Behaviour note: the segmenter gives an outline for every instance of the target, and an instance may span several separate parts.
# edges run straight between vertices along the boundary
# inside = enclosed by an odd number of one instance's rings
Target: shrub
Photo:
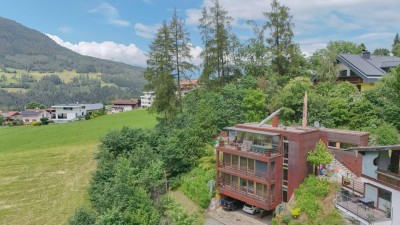
[[[293,217],[289,214],[285,214],[284,216],[283,214],[281,221],[285,224],[289,224],[291,222],[292,218]]]
[[[290,212],[293,218],[295,218],[295,219],[299,216],[300,212],[300,208],[297,207],[297,208],[290,210]]]
[[[74,214],[69,220],[69,224],[72,225],[82,225],[95,224],[96,218],[96,214],[93,210],[83,207],[81,207],[77,209]]]
[[[39,121],[35,121],[30,124],[34,126],[39,126],[43,124]]]
[[[40,121],[42,125],[47,125],[49,123],[49,119],[45,117],[44,118],[40,118]]]

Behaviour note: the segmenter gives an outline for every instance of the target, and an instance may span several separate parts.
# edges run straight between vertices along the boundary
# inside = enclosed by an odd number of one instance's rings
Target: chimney
[[[272,127],[278,127],[279,125],[279,116],[274,116],[272,119]]]
[[[362,56],[364,59],[370,59],[370,52],[368,50],[364,50],[366,51],[363,51]]]

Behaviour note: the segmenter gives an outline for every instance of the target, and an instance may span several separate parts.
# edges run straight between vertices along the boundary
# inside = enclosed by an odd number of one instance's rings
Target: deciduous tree
[[[315,173],[315,166],[319,166],[318,167],[323,164],[329,164],[333,159],[333,157],[328,150],[325,144],[324,144],[321,139],[317,144],[313,152],[308,152],[307,159],[307,161],[313,164],[313,173]]]

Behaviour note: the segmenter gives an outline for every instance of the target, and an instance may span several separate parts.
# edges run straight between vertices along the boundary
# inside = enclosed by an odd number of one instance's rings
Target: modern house
[[[226,127],[224,132],[221,136],[219,145],[216,149],[217,187],[221,197],[228,196],[258,207],[268,211],[275,209],[278,205],[289,200],[296,189],[312,171],[312,167],[306,161],[308,151],[313,151],[317,143],[321,140],[327,145],[331,143],[355,146],[366,146],[368,142],[368,133],[355,131],[321,128],[290,126],[282,126],[278,124],[278,118],[274,117],[271,125],[255,123],[238,124],[232,127]]]
[[[337,64],[339,68],[339,74],[338,79],[344,81],[348,81],[356,85],[361,91],[366,90],[374,86],[374,83],[377,81],[392,68],[393,68],[400,64],[400,58],[398,57],[386,56],[372,55],[369,51],[365,51],[361,54],[339,54],[336,59],[337,59]]]
[[[51,113],[45,110],[25,110],[27,111],[23,111],[19,114],[22,116],[22,119],[25,124],[29,124],[33,122],[39,122],[41,118],[46,118],[50,119],[52,118]]]
[[[111,113],[115,113],[122,112],[130,111],[137,108],[140,108],[141,100],[139,99],[133,99],[125,100],[119,99],[112,102],[113,106],[112,105]]]
[[[142,92],[145,94],[142,96],[140,96],[141,106],[142,108],[146,108],[151,107],[151,106],[155,99],[155,92],[153,91],[149,91],[147,92]]]
[[[74,121],[84,117],[87,113],[102,109],[104,105],[97,103],[99,104],[89,104],[69,103],[67,104],[63,104],[51,106],[55,111],[57,116],[53,119],[55,123],[62,123]]]
[[[354,164],[354,168],[360,173],[350,179],[343,178],[342,185],[347,192],[338,193],[335,206],[357,220],[362,224],[370,224],[383,225],[400,224],[400,172],[399,168],[400,164],[400,145],[393,145],[391,146],[352,147],[347,149],[348,153],[352,155],[353,160],[357,160],[359,162]],[[351,161],[351,156],[346,157]]]

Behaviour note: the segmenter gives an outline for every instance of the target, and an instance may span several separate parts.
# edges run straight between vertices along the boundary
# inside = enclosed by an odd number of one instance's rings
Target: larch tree
[[[294,24],[292,22],[292,16],[290,13],[290,9],[286,6],[281,5],[277,0],[272,0],[271,5],[271,11],[263,13],[267,20],[263,27],[265,31],[269,31],[269,35],[266,39],[269,48],[271,53],[271,64],[275,72],[280,75],[290,75],[289,69],[293,60],[299,52],[298,47],[298,46],[294,44],[292,40],[294,36],[293,31]],[[299,65],[293,65],[295,67]]]
[[[176,78],[179,101],[178,104],[182,113],[182,98],[180,90],[180,82],[181,78],[190,78],[189,73],[193,73],[196,67],[191,62],[192,57],[190,53],[191,45],[189,35],[185,28],[185,25],[183,20],[177,16],[176,9],[174,9],[174,13],[172,17],[171,21],[169,25],[169,30],[171,34],[173,40],[173,44],[171,49],[173,57],[173,68],[174,66],[173,74]]]
[[[174,47],[174,40],[169,27],[165,21],[149,46],[150,50],[148,54],[147,67],[144,73],[144,77],[149,82],[145,87],[146,90],[154,90],[156,97],[150,109],[163,116],[169,122],[177,113],[177,98],[175,94],[177,88],[174,77],[173,72],[175,70],[173,49]]]
[[[231,24],[232,18],[228,16],[228,12],[223,8],[218,0],[213,0],[213,6],[208,8],[204,7],[202,11],[202,16],[199,21],[199,28],[202,40],[204,45],[204,49],[200,56],[203,58],[203,70],[200,77],[201,81],[210,85],[210,81],[216,78],[223,84],[228,78],[231,72],[230,67],[234,57],[232,52],[236,42],[236,38],[231,31]]]

